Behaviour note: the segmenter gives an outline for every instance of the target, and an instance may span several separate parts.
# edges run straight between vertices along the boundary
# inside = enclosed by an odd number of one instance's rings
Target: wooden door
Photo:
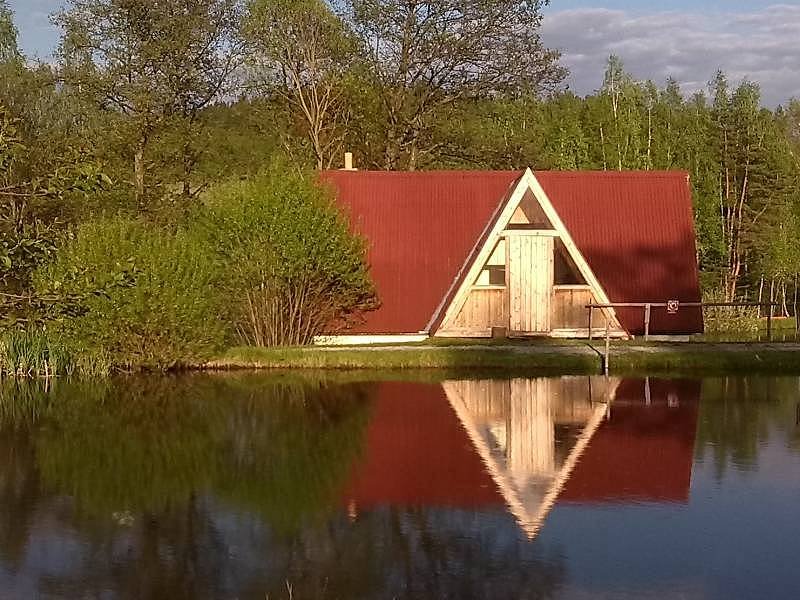
[[[554,245],[553,236],[514,234],[509,234],[507,246],[507,267],[509,306],[509,332],[521,334],[549,333],[551,329],[551,305],[553,282]]]

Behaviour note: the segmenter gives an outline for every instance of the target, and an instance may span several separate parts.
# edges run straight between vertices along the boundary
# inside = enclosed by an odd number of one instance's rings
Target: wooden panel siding
[[[553,294],[552,317],[552,329],[583,329],[588,328],[588,315],[587,304],[594,302],[592,292],[588,287],[571,286],[567,287],[556,287]]]
[[[470,292],[462,309],[453,323],[453,329],[462,330],[484,330],[488,333],[491,327],[506,327],[508,322],[506,288],[489,288],[487,289],[474,289]]]
[[[508,263],[507,270],[509,297],[509,328],[512,333],[546,333],[550,331],[551,301],[553,281],[554,243],[552,237],[545,237],[522,235],[507,235]]]

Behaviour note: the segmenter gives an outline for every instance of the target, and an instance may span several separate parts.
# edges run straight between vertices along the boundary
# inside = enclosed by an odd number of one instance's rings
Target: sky
[[[618,54],[634,77],[663,83],[669,75],[676,78],[688,94],[705,88],[718,69],[723,69],[734,83],[747,79],[761,83],[765,105],[775,106],[800,95],[800,0],[552,0],[546,11],[541,34],[547,46],[562,50],[562,63],[572,71],[567,83],[578,94],[590,93],[600,86],[605,62],[610,54]],[[60,7],[64,0],[8,0],[20,32],[20,42],[27,55],[48,60],[58,40],[58,33],[50,24],[48,15]]]

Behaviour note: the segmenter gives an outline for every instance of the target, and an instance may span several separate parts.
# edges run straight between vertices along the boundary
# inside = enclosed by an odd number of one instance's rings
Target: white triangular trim
[[[478,277],[483,266],[488,260],[494,248],[503,235],[513,215],[523,199],[526,192],[530,189],[553,228],[554,232],[559,236],[582,276],[591,290],[597,302],[601,304],[610,304],[610,300],[585,259],[579,250],[543,188],[531,169],[527,168],[514,189],[496,220],[482,247],[475,257],[445,313],[437,330],[447,330],[449,324],[453,322],[462,309],[472,288],[472,284]],[[611,328],[624,331],[613,308],[603,312],[608,316]]]

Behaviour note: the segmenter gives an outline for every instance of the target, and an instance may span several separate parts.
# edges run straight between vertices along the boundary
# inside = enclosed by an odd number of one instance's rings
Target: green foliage
[[[46,378],[62,375],[68,375],[74,372],[75,364],[71,354],[65,345],[42,332],[36,331],[17,331],[11,330],[0,336],[0,376],[7,376],[23,378],[38,377]]]
[[[350,113],[345,94],[346,82],[352,78],[354,60],[358,61],[359,42],[326,0],[250,0],[243,33],[254,53],[251,62],[252,80],[268,97],[274,94],[282,98],[290,114],[298,116],[302,131],[314,155],[317,168],[327,168],[339,153],[343,136],[339,123],[346,120]]]
[[[705,333],[711,338],[721,338],[739,340],[753,340],[757,339],[760,327],[759,311],[757,307],[724,307],[709,307],[704,312]],[[706,290],[704,296],[704,302],[713,303],[719,303],[726,302],[724,290]]]
[[[270,168],[246,180],[219,185],[206,194],[203,206],[197,213],[194,225],[199,233],[214,250],[224,275],[219,284],[225,296],[233,303],[229,314],[241,341],[258,346],[305,344],[331,324],[345,321],[374,306],[374,294],[365,262],[365,243],[350,233],[347,222],[334,205],[327,190],[316,183],[313,176],[299,172],[282,162],[274,162]]]
[[[215,277],[213,257],[182,230],[171,231],[133,220],[114,218],[83,223],[59,248],[55,260],[38,271],[35,278],[35,288],[38,294],[86,295],[83,312],[53,320],[48,327],[78,353],[102,362],[108,360],[118,367],[140,367],[165,368],[205,357],[220,343],[223,332],[217,317],[217,298],[208,290]]]
[[[20,317],[19,306],[8,306],[9,292],[13,295],[29,292],[31,275],[38,266],[53,256],[58,235],[63,226],[62,218],[70,214],[69,206],[78,196],[84,198],[111,182],[98,166],[81,153],[70,152],[54,164],[40,163],[37,174],[30,173],[31,163],[37,160],[38,151],[30,152],[18,128],[26,126],[23,118],[13,118],[0,99],[0,290],[0,316],[6,321]]]
[[[232,75],[241,64],[243,47],[237,38],[242,3],[238,0],[188,0],[179,3],[142,0],[69,0],[64,9],[57,13],[54,20],[64,31],[60,52],[60,76],[85,99],[101,110],[125,116],[119,124],[127,142],[124,149],[133,171],[133,186],[138,204],[145,209],[147,198],[159,190],[149,157],[154,141],[172,146],[171,161],[165,166],[181,184],[181,195],[191,196],[191,178],[199,156],[203,151],[200,111],[225,95]],[[166,140],[162,137],[166,132],[178,139]]]
[[[0,0],[0,62],[4,62],[17,59],[20,55],[17,43],[18,32],[13,21],[13,16],[7,4],[6,0]]]

